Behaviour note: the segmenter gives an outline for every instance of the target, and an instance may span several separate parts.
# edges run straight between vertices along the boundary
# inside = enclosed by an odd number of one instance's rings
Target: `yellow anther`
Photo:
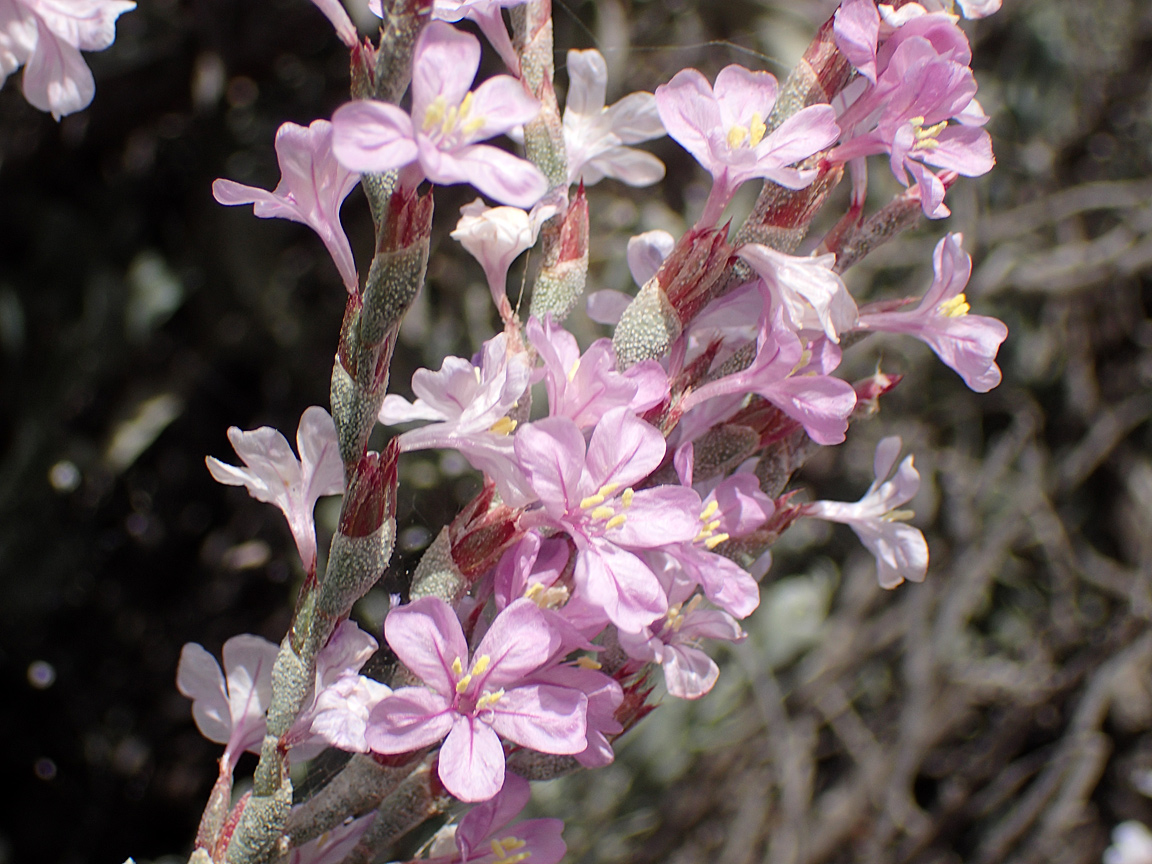
[[[606,496],[602,494],[596,494],[582,499],[580,505],[581,509],[587,509],[598,506],[606,500]]]
[[[704,541],[707,549],[712,550],[722,543],[727,541],[729,539],[730,535],[726,533],[721,533],[710,537]]]
[[[482,382],[481,371],[479,367],[473,367],[474,376],[478,384]]]
[[[615,512],[612,507],[604,506],[596,506],[591,512],[591,517],[596,520],[611,519],[615,516]]]
[[[729,129],[727,137],[727,143],[730,149],[734,149],[740,147],[748,136],[749,131],[746,127],[740,126],[734,126]]]
[[[605,530],[613,529],[626,523],[626,516],[622,514],[615,516],[608,521],[605,526]]]
[[[721,524],[721,520],[713,520],[707,524],[705,530],[707,530],[710,534],[716,530]]]
[[[441,127],[442,133],[446,134],[454,129],[459,118],[459,110],[458,106],[451,106],[447,108]]]
[[[926,118],[923,116],[919,116],[908,119],[910,123],[913,127],[918,128],[922,127],[924,123]]]
[[[491,657],[488,655],[482,655],[474,661],[471,672],[472,675],[482,675],[489,668],[491,661]]]
[[[545,589],[542,583],[532,583],[525,591],[523,595],[526,598],[531,600],[539,606]]]
[[[694,539],[693,542],[698,543],[703,542],[711,536],[712,531],[711,533],[707,528],[703,528]]]
[[[913,518],[915,514],[913,510],[892,510],[880,517],[885,521],[891,522],[898,521],[907,521]]]
[[[629,508],[632,504],[634,496],[634,490],[630,487],[625,489],[621,496],[621,500],[622,504],[625,509]]]
[[[717,500],[712,500],[701,512],[700,517],[700,521],[707,523],[718,510],[719,506]]]
[[[966,297],[964,293],[960,293],[954,297],[939,304],[937,310],[942,316],[950,318],[957,318],[965,316],[970,310],[970,305],[966,302]]]
[[[580,358],[577,358],[567,373],[567,380],[572,383],[580,367]]]
[[[689,601],[686,608],[684,610],[684,616],[693,613],[700,605],[703,599],[702,595],[696,594]]]
[[[605,496],[611,495],[618,489],[620,484],[615,482],[605,484],[598,489],[598,494]]]
[[[677,603],[670,607],[666,615],[667,624],[673,631],[678,631],[682,623],[682,614],[681,616],[682,603]]]
[[[936,138],[948,125],[947,121],[945,120],[926,128],[918,127],[915,129],[914,134],[917,140]]]
[[[459,117],[463,118],[469,114],[474,100],[474,95],[472,91],[468,91],[459,105]]]
[[[495,859],[503,864],[517,864],[528,859],[531,852],[516,852],[527,844],[525,840],[510,836],[499,840],[493,839],[490,844]],[[509,856],[510,852],[517,853]]]
[[[476,710],[480,711],[489,709],[493,705],[497,703],[503,696],[505,692],[503,688],[493,692],[486,692],[476,701]]]
[[[461,659],[458,657],[452,662],[451,669],[454,675],[459,676],[463,675],[463,665]]]
[[[462,131],[469,136],[481,129],[485,124],[485,118],[481,117],[477,117],[469,120],[462,124]]]
[[[464,694],[468,688],[473,678],[472,674],[466,674],[459,679],[455,685],[455,689],[458,694]]]
[[[503,417],[498,420],[489,428],[489,432],[502,436],[506,436],[510,434],[517,428],[518,422],[511,418],[507,417]]]
[[[435,100],[427,107],[423,123],[423,131],[428,132],[443,121],[447,107],[446,102],[442,96],[437,96]]]
[[[759,112],[753,112],[750,124],[750,132],[749,147],[755,147],[759,144],[767,130],[767,128]]]
[[[602,664],[593,658],[585,655],[577,658],[576,663],[580,668],[592,670],[599,670],[602,668]]]

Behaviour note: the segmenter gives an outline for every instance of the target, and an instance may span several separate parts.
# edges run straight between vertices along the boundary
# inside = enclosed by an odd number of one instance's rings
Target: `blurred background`
[[[1009,0],[994,18],[965,23],[999,164],[991,174],[951,190],[952,217],[907,234],[854,267],[848,279],[859,299],[921,294],[931,280],[931,249],[946,230],[962,231],[976,268],[967,294],[974,312],[1002,317],[1011,333],[1000,355],[1005,383],[986,396],[974,395],[920,343],[868,339],[845,356],[846,378],[882,368],[907,375],[873,420],[854,426],[846,445],[819,454],[795,480],[815,497],[856,500],[869,485],[875,441],[899,433],[924,478],[914,506],[933,555],[927,582],[885,593],[876,586],[873,561],[847,528],[801,522],[781,540],[746,642],[720,653],[724,671],[715,691],[697,704],[668,700],[622,743],[614,766],[536,787],[535,810],[567,819],[571,862],[1097,862],[1117,821],[1152,820],[1152,389],[1152,7],[1143,0]],[[215,205],[209,187],[216,176],[271,188],[279,177],[271,141],[279,123],[327,117],[347,97],[347,53],[307,0],[153,0],[120,19],[115,46],[87,57],[98,82],[93,106],[58,123],[24,103],[17,75],[0,90],[0,675],[0,770],[9,803],[0,816],[0,862],[180,861],[212,782],[219,748],[201,739],[173,682],[181,644],[196,640],[214,653],[236,632],[282,637],[299,575],[295,550],[278,511],[210,481],[204,455],[233,459],[225,429],[275,425],[291,439],[304,407],[323,404],[345,293],[322,245],[306,228]],[[599,46],[610,64],[609,99],[656,86],[687,65],[712,76],[730,62],[786,75],[834,1],[554,0],[559,90],[565,49]],[[439,189],[428,288],[404,327],[393,380],[402,393],[413,369],[475,350],[495,324],[480,268],[446,236],[470,191]],[[662,186],[638,191],[607,181],[592,189],[592,287],[628,289],[624,243],[642,229],[683,230],[708,193],[703,173],[671,140],[650,145],[670,168]],[[454,455],[418,454],[401,466],[399,574],[479,483]],[[342,214],[362,268],[372,243],[367,205],[354,191]],[[364,626],[377,627],[386,605],[386,583],[356,609]],[[869,204],[878,207],[897,189],[878,159]],[[815,243],[847,201],[842,188],[812,235]],[[320,533],[331,532],[336,508],[320,504]]]

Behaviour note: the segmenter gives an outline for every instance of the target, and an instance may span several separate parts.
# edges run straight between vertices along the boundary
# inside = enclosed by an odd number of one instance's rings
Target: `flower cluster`
[[[611,762],[614,739],[651,710],[649,675],[659,665],[668,694],[692,700],[710,692],[721,673],[707,646],[745,638],[740,622],[756,610],[773,543],[797,518],[817,518],[849,525],[873,555],[882,588],[926,578],[929,548],[907,509],[921,478],[896,436],[878,442],[872,485],[859,502],[802,501],[787,481],[815,446],[837,444],[900,378],[880,373],[854,383],[837,376],[843,353],[872,332],[902,333],[922,340],[976,392],[1000,383],[996,352],[1008,333],[1001,321],[972,314],[964,292],[972,266],[958,233],[943,237],[934,254],[935,277],[923,296],[858,304],[841,278],[849,238],[859,252],[866,156],[887,152],[895,176],[916,187],[893,204],[939,218],[947,185],[992,167],[991,149],[975,94],[967,40],[951,15],[916,4],[879,8],[870,0],[844,0],[822,49],[840,58],[829,101],[801,104],[768,73],[728,65],[711,83],[696,69],[682,70],[653,94],[635,93],[606,108],[607,65],[596,51],[569,52],[567,101],[562,114],[551,81],[548,5],[528,2],[513,42],[500,10],[521,0],[436,0],[431,21],[412,26],[410,111],[385,98],[359,98],[306,128],[286,123],[275,138],[283,179],[272,193],[220,180],[216,199],[312,226],[327,247],[350,294],[333,375],[333,414],[309,407],[300,423],[297,457],[276,430],[228,431],[244,469],[209,459],[212,476],[284,511],[307,574],[291,633],[279,649],[249,636],[225,644],[223,675],[200,646],[186,647],[178,679],[204,734],[226,745],[227,774],[241,750],[262,751],[258,793],[269,809],[284,791],[267,780],[325,744],[372,757],[369,764],[416,779],[422,764],[455,799],[481,804],[434,844],[432,860],[492,860],[557,860],[563,849],[557,823],[527,822],[494,839],[528,796],[521,772],[540,777]],[[471,358],[451,357],[412,376],[413,401],[383,390],[395,329],[423,277],[430,215],[424,184],[468,184],[500,204],[468,203],[451,235],[480,263],[503,328]],[[664,176],[660,160],[635,146],[667,132],[712,176],[712,191],[695,225],[680,237],[649,231],[627,245],[637,296],[598,291],[587,298],[591,318],[616,324],[615,335],[582,348],[562,320],[586,286],[589,236],[585,186],[608,178],[643,187]],[[397,457],[423,449],[454,449],[484,476],[484,490],[437,537],[386,616],[382,636],[401,667],[384,684],[360,673],[377,642],[346,619],[350,608],[381,574],[391,552]],[[376,256],[362,284],[338,212],[361,172],[379,224]],[[845,165],[855,178],[852,211],[812,254],[801,255],[773,229],[802,234]],[[544,248],[532,306],[523,317],[506,296],[509,267],[536,244]],[[339,528],[320,579],[312,512],[318,497],[346,491]],[[739,186],[763,180],[765,200],[731,242],[720,218]],[[477,23],[509,70],[473,87],[482,51],[480,40],[450,25],[464,17]],[[338,4],[317,1],[353,54],[354,77],[366,51]],[[341,827],[364,850],[388,819]],[[385,454],[366,450],[375,420],[394,431]],[[525,145],[525,158],[483,142],[504,133]],[[371,794],[347,791],[347,814],[361,816]],[[270,689],[272,660],[285,681],[281,703]],[[994,3],[968,2],[969,14],[988,14]]]

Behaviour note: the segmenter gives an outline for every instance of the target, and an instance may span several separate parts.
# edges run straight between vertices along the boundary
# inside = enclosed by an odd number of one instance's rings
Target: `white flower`
[[[855,303],[839,276],[831,270],[837,257],[832,254],[810,257],[791,256],[760,244],[745,244],[736,253],[747,262],[767,284],[773,300],[773,305],[782,307],[785,325],[793,331],[823,331],[829,340],[838,343],[840,333],[852,328],[858,320],[858,311]]]
[[[198,729],[209,740],[227,745],[223,759],[229,770],[241,752],[248,751],[258,753],[265,733],[266,723],[265,713],[270,703],[272,667],[278,652],[278,645],[250,633],[231,637],[223,645],[224,672],[211,654],[196,642],[183,645],[177,672],[177,688],[185,696],[193,700],[192,711]]]
[[[571,50],[566,57],[570,82],[563,118],[570,184],[583,180],[585,185],[595,184],[605,177],[611,177],[633,186],[648,186],[662,179],[665,172],[664,164],[651,154],[626,146],[663,136],[665,132],[656,108],[655,97],[647,92],[632,93],[609,107],[605,107],[607,67],[603,57],[595,48],[583,51]]]
[[[904,459],[890,481],[885,479],[890,475],[901,448],[901,438],[894,436],[880,440],[876,451],[874,463],[875,480],[861,499],[854,503],[818,501],[803,508],[805,515],[849,525],[877,560],[879,584],[885,588],[893,588],[905,580],[920,582],[925,578],[928,561],[928,548],[922,532],[903,522],[914,515],[911,511],[895,509],[913,498],[919,488],[920,479],[911,455]]]
[[[1140,822],[1132,820],[1121,823],[1114,828],[1112,834],[1112,845],[1105,850],[1103,857],[1104,864],[1152,864],[1152,834],[1146,826]]]
[[[278,506],[285,513],[305,569],[314,573],[316,561],[316,543],[313,510],[319,497],[343,493],[344,487],[343,469],[333,420],[324,409],[313,405],[302,414],[297,433],[297,444],[301,458],[297,459],[286,439],[280,432],[268,426],[245,432],[233,426],[228,431],[228,438],[246,467],[242,469],[209,456],[205,461],[213,478],[225,485],[246,486],[252,498]]]

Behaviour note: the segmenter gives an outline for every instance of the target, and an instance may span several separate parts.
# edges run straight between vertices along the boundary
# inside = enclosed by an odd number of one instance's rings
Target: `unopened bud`
[[[386,447],[383,453],[369,452],[362,457],[349,478],[349,485],[344,498],[339,525],[339,533],[352,538],[364,537],[376,533],[387,519],[394,518],[396,510],[396,496],[398,484],[397,468],[399,448],[394,438]]]
[[[551,314],[554,322],[561,322],[575,308],[585,288],[588,265],[589,233],[589,220],[587,200],[582,182],[563,217],[557,224],[551,220],[543,228],[545,259],[533,290],[530,313],[542,321],[545,314]]]

